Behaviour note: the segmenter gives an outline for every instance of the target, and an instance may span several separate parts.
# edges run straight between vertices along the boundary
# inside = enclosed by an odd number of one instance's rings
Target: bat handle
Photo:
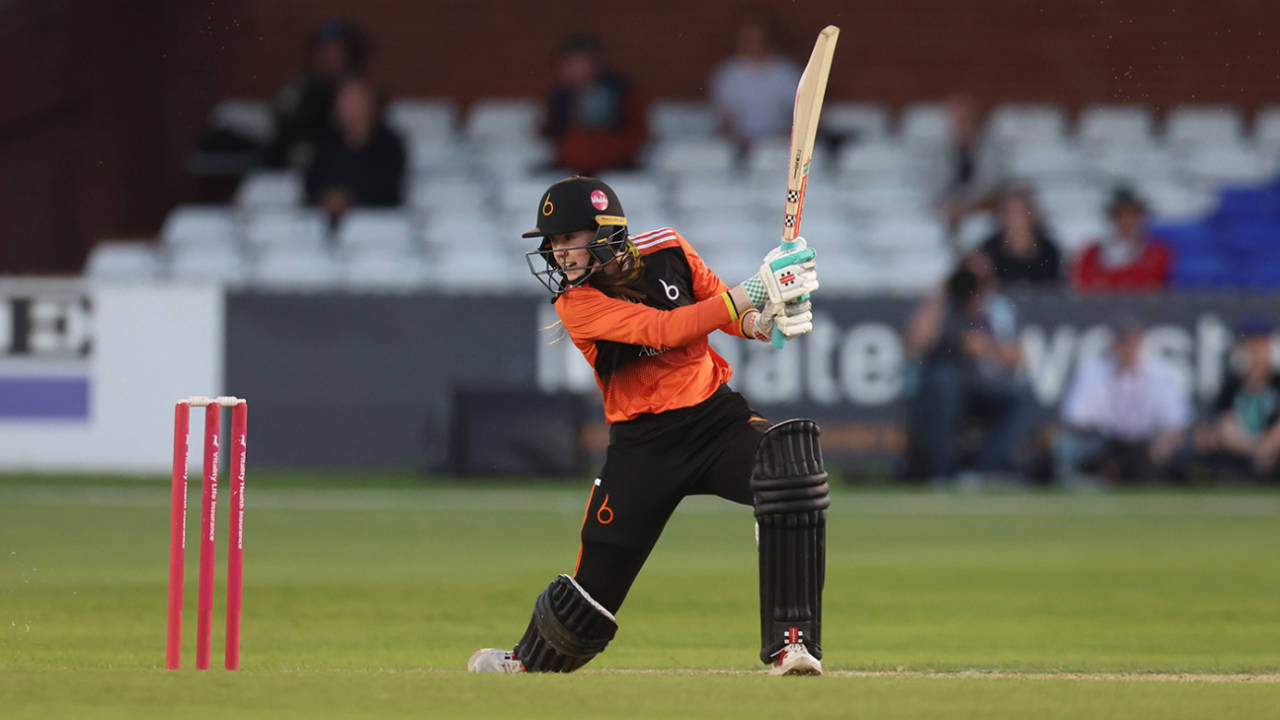
[[[785,345],[786,341],[786,337],[775,325],[771,341],[774,349],[782,349]],[[797,244],[792,240],[788,240],[784,238],[780,244],[780,248],[785,252],[789,252],[794,250]]]

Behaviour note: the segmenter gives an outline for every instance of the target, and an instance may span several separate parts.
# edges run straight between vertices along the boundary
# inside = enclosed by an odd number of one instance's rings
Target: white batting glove
[[[768,302],[783,303],[801,298],[818,289],[816,269],[816,253],[808,248],[804,238],[797,238],[795,248],[785,251],[778,247],[767,254],[759,272],[742,283],[750,302],[755,307],[762,307]]]
[[[775,326],[785,336],[790,339],[811,332],[813,328],[811,306],[809,299],[778,304],[769,302],[760,311],[754,322],[753,332],[758,339],[768,340],[772,337]]]

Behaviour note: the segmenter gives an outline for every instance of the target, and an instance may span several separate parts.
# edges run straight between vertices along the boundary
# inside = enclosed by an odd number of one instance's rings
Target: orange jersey
[[[639,285],[646,297],[640,302],[612,297],[586,284],[563,293],[554,304],[571,339],[593,367],[603,396],[606,419],[609,424],[633,419],[641,415],[694,406],[706,399],[731,377],[733,371],[727,362],[710,347],[707,336],[716,329],[742,338],[741,331],[722,295],[730,289],[706,264],[675,229],[665,228],[631,237],[644,262],[644,273]]]

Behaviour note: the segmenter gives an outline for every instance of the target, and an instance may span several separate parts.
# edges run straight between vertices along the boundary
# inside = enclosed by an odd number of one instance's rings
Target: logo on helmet
[[[554,206],[550,199],[550,193],[548,193],[545,198],[542,206],[541,211],[544,216],[550,216],[554,211]]]
[[[590,201],[594,208],[600,211],[606,210],[609,204],[608,198],[604,192],[598,189],[591,191],[590,197]]]

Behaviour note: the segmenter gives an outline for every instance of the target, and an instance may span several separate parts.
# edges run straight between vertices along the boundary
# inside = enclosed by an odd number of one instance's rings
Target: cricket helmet
[[[542,238],[538,249],[525,254],[532,274],[555,295],[582,284],[597,270],[609,264],[621,253],[631,251],[626,217],[616,193],[605,183],[595,178],[575,176],[555,182],[544,192],[538,206],[535,228],[523,233],[522,238]],[[593,261],[579,279],[570,282],[551,251],[549,236],[593,229],[594,236],[585,246]]]

